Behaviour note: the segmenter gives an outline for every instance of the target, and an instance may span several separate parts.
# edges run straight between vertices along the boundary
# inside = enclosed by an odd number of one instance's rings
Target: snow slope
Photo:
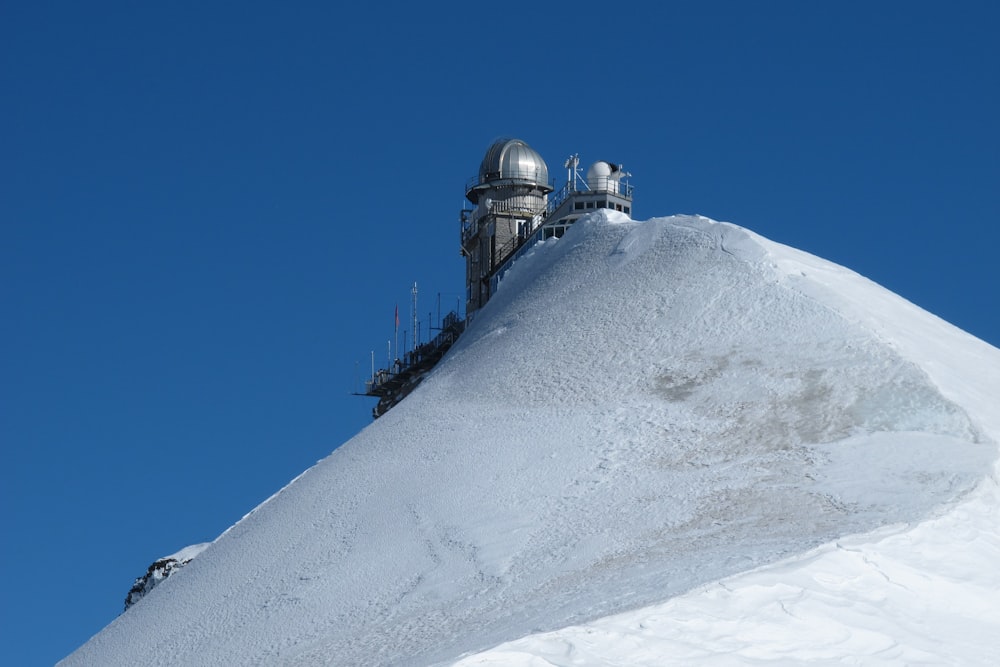
[[[565,664],[659,664],[691,660],[923,656],[939,634],[941,654],[954,656],[969,633],[979,637],[970,659],[1000,647],[995,606],[997,538],[996,448],[1000,353],[849,271],[768,241],[737,227],[694,216],[636,222],[608,212],[581,221],[561,240],[543,243],[513,267],[495,296],[429,378],[407,399],[225,532],[209,548],[65,660],[66,665],[199,664],[451,664]],[[973,609],[940,611],[933,601],[941,591]],[[895,624],[906,627],[901,644],[886,646]],[[887,571],[907,585],[907,595],[892,590]]]
[[[457,661],[455,665],[555,666],[562,665],[784,664],[824,663],[994,665],[1000,652],[1000,498],[997,482],[1000,471],[995,464],[985,469],[986,477],[962,502],[944,504],[924,522],[891,524],[874,532],[841,538],[781,562],[705,585],[663,603],[552,632],[533,635]],[[997,350],[836,265],[747,233],[767,252],[789,286],[826,303],[873,331],[904,358],[915,361],[942,394],[974,416],[993,442],[1000,433],[1000,362]],[[860,484],[873,482],[859,461]]]

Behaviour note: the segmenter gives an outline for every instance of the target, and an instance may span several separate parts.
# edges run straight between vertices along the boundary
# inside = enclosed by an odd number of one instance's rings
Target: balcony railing
[[[542,179],[543,175],[540,169],[515,170],[507,169],[502,174],[494,172],[486,175],[486,181],[482,180],[478,175],[467,180],[464,188],[467,193],[480,185],[509,184],[528,184],[539,185],[551,188],[550,184]]]

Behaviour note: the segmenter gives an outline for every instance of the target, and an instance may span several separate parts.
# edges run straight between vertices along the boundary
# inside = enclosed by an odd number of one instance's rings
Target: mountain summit
[[[238,522],[195,558],[64,661],[65,665],[203,664],[390,665],[447,664],[505,642],[517,642],[462,661],[462,665],[666,664],[724,653],[749,659],[766,643],[774,655],[799,661],[865,655],[886,659],[967,654],[972,659],[1000,648],[996,564],[1000,551],[996,460],[1000,423],[1000,352],[842,267],[774,243],[733,225],[683,216],[636,222],[607,210],[581,219],[560,239],[545,240],[518,261],[445,358],[412,395]],[[832,552],[897,554],[900,540],[916,549],[903,578],[883,567],[875,577],[854,576],[846,566],[823,579],[828,605],[806,605],[776,624],[765,613],[774,599],[808,600],[812,562],[828,565]],[[737,597],[778,572],[788,574],[787,586],[744,605],[729,604],[738,633],[712,626],[715,585]],[[894,645],[803,638],[795,619],[817,619],[813,627],[859,626],[854,637],[878,634],[882,616],[893,619]],[[654,636],[636,614],[667,615],[674,624]],[[954,587],[919,587],[946,571]],[[897,585],[917,592],[897,610]],[[886,603],[859,615],[858,599]]]

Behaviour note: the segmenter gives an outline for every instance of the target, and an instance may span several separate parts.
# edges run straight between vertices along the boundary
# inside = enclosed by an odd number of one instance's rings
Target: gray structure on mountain
[[[413,288],[413,329],[410,346],[405,341],[401,352],[398,343],[398,306],[396,312],[396,347],[387,349],[386,367],[376,369],[374,350],[371,354],[371,376],[357,394],[380,399],[371,414],[377,419],[413,391],[464,331],[467,323],[495,292],[504,273],[516,259],[538,241],[562,237],[567,228],[588,212],[609,209],[632,215],[632,189],[621,166],[601,160],[590,166],[585,177],[580,175],[578,155],[572,155],[565,163],[567,182],[557,192],[551,183],[546,163],[536,151],[519,139],[500,139],[489,147],[481,163],[478,175],[467,183],[466,197],[475,207],[461,210],[461,251],[466,260],[466,311],[464,319],[457,308],[439,321],[436,336],[421,342],[417,318],[416,283]]]
[[[466,198],[475,207],[462,209],[460,216],[461,251],[466,260],[466,318],[470,317],[489,300],[506,270],[518,255],[539,240],[560,236],[582,215],[598,209],[610,209],[632,215],[632,187],[627,180],[630,175],[619,165],[605,161],[596,161],[588,170],[585,178],[580,176],[578,155],[566,159],[567,181],[558,192],[550,183],[547,165],[537,152],[520,139],[499,139],[488,148],[480,166],[478,176],[470,180],[466,187]]]

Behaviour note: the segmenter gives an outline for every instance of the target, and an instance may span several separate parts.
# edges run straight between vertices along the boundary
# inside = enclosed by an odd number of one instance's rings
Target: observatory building
[[[466,324],[496,291],[500,281],[513,262],[538,241],[562,237],[566,230],[583,215],[601,209],[609,209],[632,215],[632,189],[627,180],[630,176],[620,165],[605,161],[592,163],[584,178],[580,173],[578,155],[566,159],[567,181],[557,192],[553,185],[546,164],[536,151],[520,139],[500,139],[489,147],[481,163],[478,175],[467,183],[465,194],[472,207],[464,207],[460,215],[461,254],[466,258],[466,311],[464,319],[457,308],[439,320],[435,336],[428,320],[428,339],[421,340],[417,316],[416,283],[413,288],[413,330],[407,346],[405,330],[403,349],[398,344],[399,324],[398,305],[396,311],[396,347],[387,342],[386,367],[376,370],[374,350],[371,354],[371,377],[364,382],[364,389],[354,393],[380,399],[371,413],[376,419],[407,396],[437,363],[465,330]]]
[[[520,254],[537,241],[562,235],[581,215],[602,208],[616,210],[631,216],[632,188],[626,179],[631,176],[614,163],[599,161],[590,166],[584,179],[580,176],[578,155],[573,155],[565,163],[567,182],[557,193],[550,183],[547,165],[538,153],[521,139],[499,139],[488,148],[480,166],[478,176],[470,180],[466,187],[466,198],[474,207],[461,210],[461,251],[466,260],[466,318],[484,305],[495,291],[503,274]]]

